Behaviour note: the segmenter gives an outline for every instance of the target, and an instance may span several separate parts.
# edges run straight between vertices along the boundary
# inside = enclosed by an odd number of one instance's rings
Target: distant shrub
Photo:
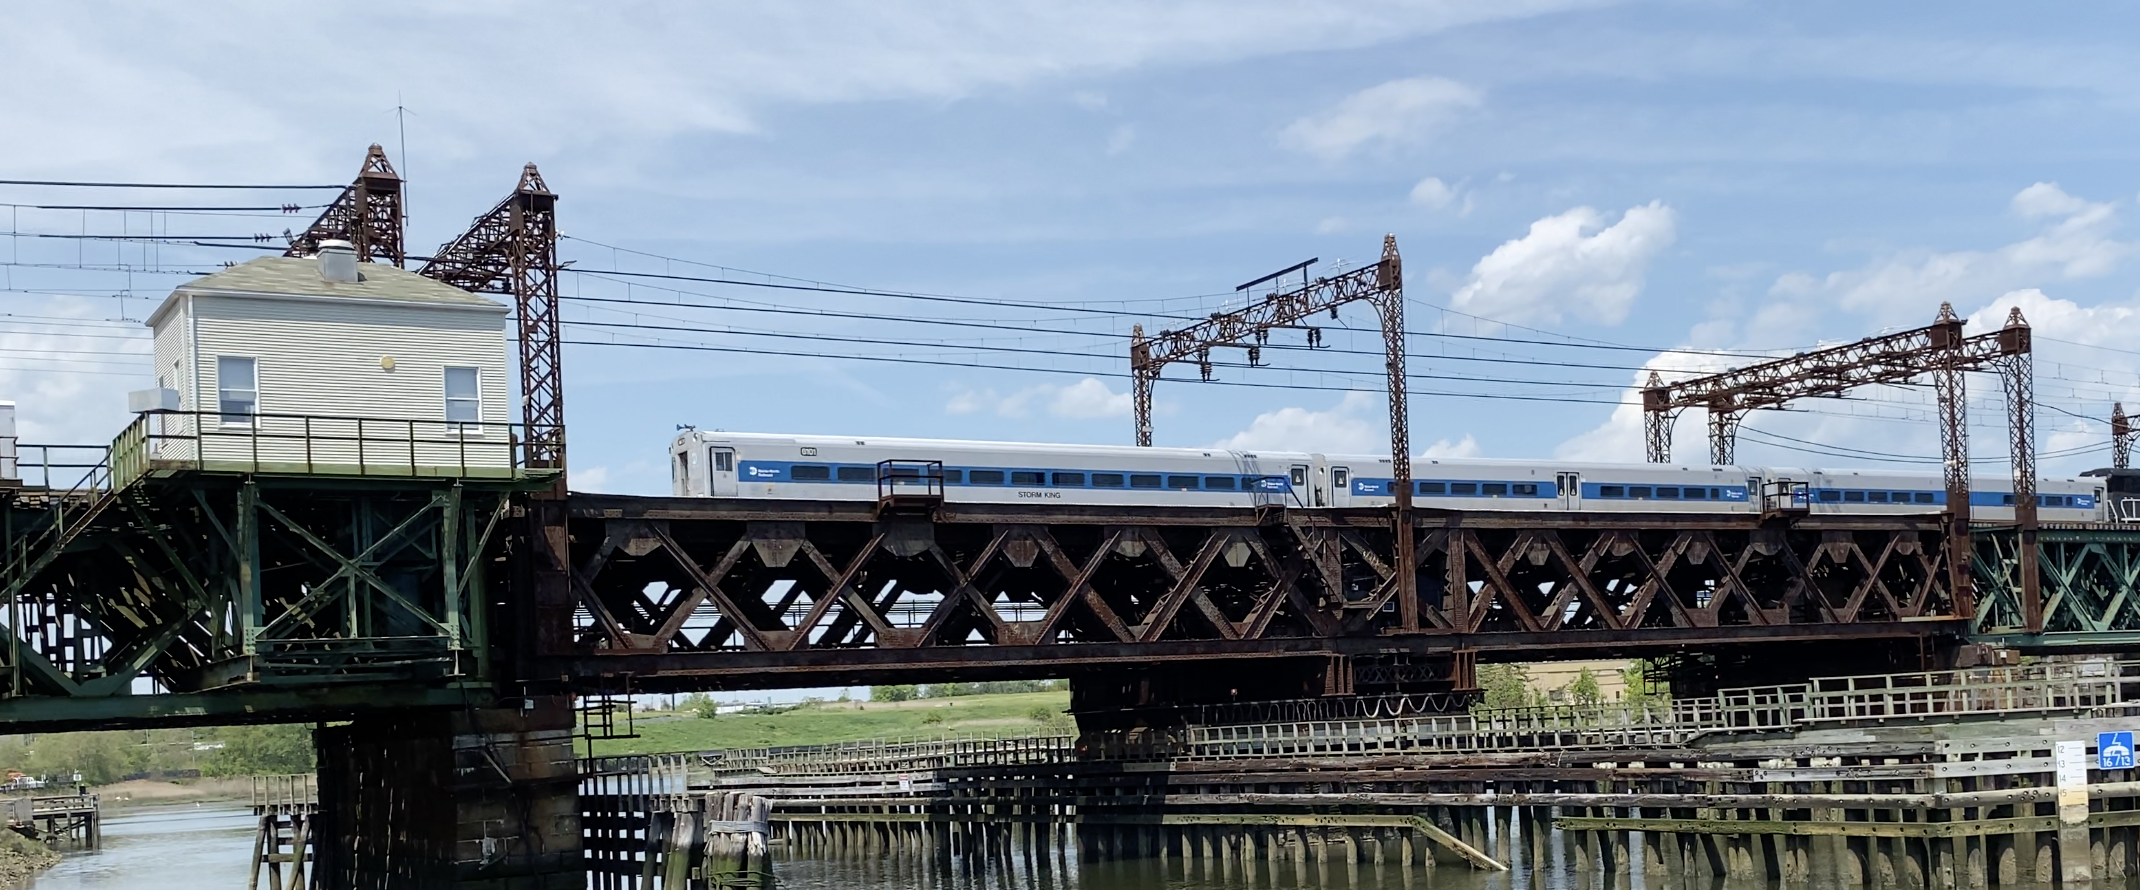
[[[870,688],[870,701],[875,702],[901,702],[910,701],[920,697],[920,690],[916,685],[896,685],[874,686]]]

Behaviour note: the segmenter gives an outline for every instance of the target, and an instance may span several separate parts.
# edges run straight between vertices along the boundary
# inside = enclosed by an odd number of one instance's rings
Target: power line
[[[336,190],[347,188],[347,184],[319,185],[295,184],[242,184],[103,182],[73,181],[0,180],[0,185],[54,187],[208,190]]]

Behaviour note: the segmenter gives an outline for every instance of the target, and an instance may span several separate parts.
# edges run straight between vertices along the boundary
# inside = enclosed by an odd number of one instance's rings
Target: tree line
[[[197,774],[210,777],[308,773],[315,769],[311,727],[308,723],[178,729],[128,730],[0,736],[0,768],[57,785],[76,783],[102,785],[148,775]]]

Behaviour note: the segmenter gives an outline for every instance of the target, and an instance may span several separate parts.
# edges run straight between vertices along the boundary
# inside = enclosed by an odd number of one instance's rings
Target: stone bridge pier
[[[580,890],[585,881],[572,733],[574,714],[566,697],[503,699],[504,707],[371,714],[316,731],[320,807],[316,825],[315,887],[321,890],[475,890],[481,888],[524,890]]]

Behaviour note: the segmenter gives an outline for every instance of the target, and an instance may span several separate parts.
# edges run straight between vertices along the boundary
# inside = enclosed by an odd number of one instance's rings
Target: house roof
[[[330,282],[320,276],[316,258],[262,257],[180,284],[174,293],[185,291],[222,296],[245,296],[319,298],[337,298],[375,302],[421,304],[460,308],[505,311],[503,304],[415,273],[386,264],[358,263],[359,281],[352,283]]]

